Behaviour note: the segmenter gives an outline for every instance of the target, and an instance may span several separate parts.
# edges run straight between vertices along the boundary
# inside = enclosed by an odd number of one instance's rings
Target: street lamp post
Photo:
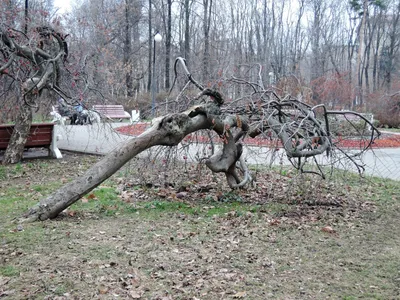
[[[269,72],[269,83],[271,86],[274,82],[274,78],[275,80],[274,76],[275,77],[273,72]]]
[[[157,34],[154,37],[153,56],[153,63],[152,82],[152,88],[151,92],[152,102],[152,116],[154,119],[155,115],[155,86],[156,88],[155,81],[155,71],[156,53],[156,43],[161,42],[162,38],[162,37],[159,33],[155,33]]]

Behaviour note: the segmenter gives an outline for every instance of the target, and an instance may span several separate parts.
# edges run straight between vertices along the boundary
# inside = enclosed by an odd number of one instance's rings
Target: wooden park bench
[[[62,155],[60,151],[57,146],[57,139],[54,128],[54,123],[37,123],[31,125],[30,132],[26,143],[24,148],[48,148],[49,152],[49,156],[51,155],[56,158],[62,158]],[[14,125],[0,125],[0,150],[6,150],[14,129]]]
[[[131,120],[131,117],[129,113],[125,111],[122,105],[93,105],[93,110],[97,112],[101,115],[104,116],[109,119],[127,119]]]

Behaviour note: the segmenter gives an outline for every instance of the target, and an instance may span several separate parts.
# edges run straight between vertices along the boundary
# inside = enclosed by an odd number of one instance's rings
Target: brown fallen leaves
[[[330,226],[326,226],[322,228],[321,231],[331,234],[335,234],[337,232]]]
[[[244,291],[240,291],[242,292],[237,292],[234,296],[233,294],[233,298],[238,299],[239,299],[243,298],[247,296],[247,293]]]

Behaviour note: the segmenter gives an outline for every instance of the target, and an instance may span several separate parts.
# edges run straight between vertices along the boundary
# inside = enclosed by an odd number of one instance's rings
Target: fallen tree
[[[288,157],[297,169],[304,171],[305,162],[310,159],[314,159],[318,171],[311,171],[324,175],[315,157],[324,154],[331,158],[333,151],[342,152],[346,158],[353,162],[361,174],[363,166],[358,164],[351,155],[337,147],[330,130],[329,116],[336,115],[354,115],[364,120],[371,128],[368,142],[364,146],[362,150],[368,149],[379,134],[372,124],[362,116],[354,112],[332,111],[327,111],[323,105],[311,106],[290,97],[281,99],[272,91],[267,91],[262,85],[246,82],[234,78],[230,79],[237,84],[245,84],[250,87],[253,92],[247,97],[226,104],[223,97],[218,91],[205,88],[193,79],[186,67],[184,59],[178,58],[177,63],[181,63],[188,81],[196,86],[201,91],[193,101],[197,104],[182,112],[166,115],[153,121],[153,126],[137,137],[129,140],[103,158],[82,175],[60,188],[29,210],[24,217],[24,221],[44,220],[55,217],[66,208],[99,185],[117,171],[126,163],[141,152],[154,146],[177,146],[187,135],[200,130],[208,130],[216,132],[222,141],[222,148],[204,159],[205,165],[214,172],[221,172],[225,174],[228,184],[232,189],[244,187],[253,180],[242,156],[243,147],[242,142],[245,137],[255,138],[261,135],[267,135],[274,134],[280,141]]]

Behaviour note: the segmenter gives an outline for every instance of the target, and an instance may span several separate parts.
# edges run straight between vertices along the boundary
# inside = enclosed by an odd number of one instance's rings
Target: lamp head
[[[161,34],[157,33],[154,37],[154,41],[157,42],[161,42],[162,41],[162,37]]]

